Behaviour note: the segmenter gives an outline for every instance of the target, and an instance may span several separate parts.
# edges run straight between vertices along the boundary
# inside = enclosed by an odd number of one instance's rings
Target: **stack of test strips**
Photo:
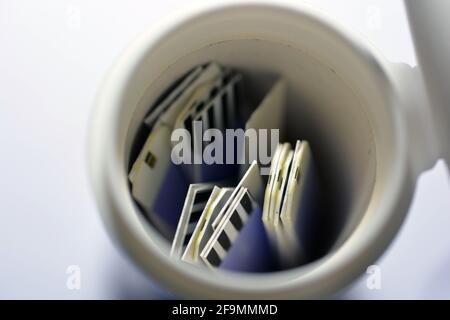
[[[243,147],[247,162],[243,164],[212,165],[192,163],[187,164],[174,161],[174,144],[170,137],[175,130],[180,129],[188,132],[194,140],[201,138],[206,129],[218,129],[221,133],[228,129],[278,129],[283,127],[285,105],[286,85],[283,79],[277,80],[259,104],[250,110],[248,118],[242,115],[242,74],[213,62],[193,68],[166,93],[150,110],[142,124],[148,134],[129,172],[130,187],[133,198],[152,224],[168,239],[172,241],[171,256],[185,263],[211,270],[223,269],[245,272],[263,272],[292,267],[302,264],[305,257],[302,239],[303,217],[314,214],[311,198],[312,181],[313,159],[308,141],[297,141],[293,150],[290,143],[279,143],[268,164],[251,157],[248,144]],[[196,144],[191,144],[192,155],[198,152]],[[257,146],[267,142],[266,150],[270,149],[269,141],[258,141]]]

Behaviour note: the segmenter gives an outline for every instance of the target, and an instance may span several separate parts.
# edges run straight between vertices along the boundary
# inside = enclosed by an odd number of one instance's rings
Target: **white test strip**
[[[309,145],[306,141],[301,142],[297,140],[294,152],[291,148],[290,144],[286,143],[278,147],[275,153],[270,172],[270,176],[266,191],[263,212],[263,221],[272,246],[277,254],[280,263],[282,267],[290,267],[295,266],[301,263],[303,254],[296,228],[299,212],[300,205],[304,191],[304,182],[305,174],[310,168],[311,156]],[[305,214],[312,214],[308,212]]]
[[[280,158],[279,176],[275,186],[277,190],[274,195],[275,197],[274,218],[273,220],[276,226],[280,220],[280,216],[281,212],[282,204],[285,194],[289,171],[290,170],[294,152],[291,149],[290,143],[288,144],[286,149]]]
[[[229,207],[232,203],[233,200],[236,196],[241,186],[247,188],[252,197],[257,198],[262,189],[263,185],[262,179],[260,173],[259,167],[256,161],[253,161],[252,163],[234,190],[232,194],[215,219],[212,224],[213,228],[217,228],[221,221],[225,213]]]
[[[279,217],[280,216],[276,215],[278,193],[281,192],[280,190],[282,183],[282,178],[283,168],[290,149],[291,148],[289,143],[283,143],[281,146],[281,150],[279,155],[278,162],[277,162],[273,179],[273,183],[272,190],[270,196],[271,197],[269,209],[269,221],[271,221],[271,224],[275,226],[278,224]]]
[[[151,213],[159,189],[163,181],[169,166],[170,156],[170,130],[164,127],[160,127],[152,132],[148,137],[141,151],[130,172],[129,177],[133,197],[143,208],[147,214]]]
[[[281,214],[281,219],[285,225],[288,224],[295,224],[295,220],[298,218],[297,216],[299,204],[302,198],[302,196],[306,173],[309,169],[311,162],[311,153],[308,141],[299,142],[298,140],[297,142],[292,163],[292,167],[288,178],[288,182],[286,194],[282,207]]]
[[[270,206],[272,199],[273,190],[276,179],[275,179],[280,156],[282,148],[282,144],[279,144],[276,149],[274,154],[272,158],[268,181],[266,187],[264,196],[263,211],[262,219],[266,228],[269,229],[271,228],[271,221]],[[272,233],[271,231],[268,233]]]
[[[180,258],[193,233],[213,190],[214,186],[205,184],[191,184],[189,188],[183,208],[172,244],[171,252],[171,256]]]
[[[301,205],[304,200],[304,196],[306,185],[306,178],[311,169],[312,160],[311,151],[308,142],[304,141],[302,142],[298,141],[296,145],[292,166],[289,176],[284,199],[281,212],[281,218],[285,239],[285,250],[290,252],[290,255],[285,254],[284,263],[286,267],[297,265],[305,258],[304,247],[301,243],[297,228],[298,224],[299,215],[312,214],[314,212],[300,212]]]
[[[199,255],[207,266],[214,270],[219,267],[237,238],[242,229],[247,221],[255,206],[255,202],[246,188],[240,188],[238,193],[236,202],[227,212],[220,226],[215,231],[205,247]]]
[[[280,163],[279,169],[280,174],[279,174],[277,183],[276,188],[277,189],[274,195],[275,199],[275,206],[273,214],[273,220],[276,243],[277,247],[277,251],[279,258],[280,262],[284,265],[288,265],[291,258],[291,256],[295,255],[295,252],[291,252],[288,242],[287,236],[282,224],[280,217],[282,205],[285,195],[289,171],[290,170],[294,152],[291,149],[291,147],[289,143],[285,153],[282,157]]]
[[[231,194],[233,190],[232,188],[221,188],[215,187],[206,206],[190,240],[182,256],[182,261],[194,264],[204,264],[202,259],[200,259],[200,252],[205,246],[207,242],[214,232],[211,225],[212,220],[217,214],[221,207],[226,201]]]

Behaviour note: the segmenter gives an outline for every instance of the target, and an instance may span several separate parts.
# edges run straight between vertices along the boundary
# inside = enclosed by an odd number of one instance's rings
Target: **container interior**
[[[162,93],[177,79],[195,66],[210,61],[215,61],[240,71],[244,76],[246,100],[255,107],[267,92],[275,77],[282,76],[287,80],[287,110],[283,127],[286,134],[286,140],[292,143],[297,139],[309,141],[317,166],[322,188],[320,209],[317,213],[317,228],[310,231],[316,236],[314,261],[334,251],[345,241],[364,216],[374,192],[378,171],[388,159],[379,158],[380,150],[387,154],[392,147],[388,142],[391,131],[389,114],[385,111],[386,100],[372,74],[378,66],[368,65],[360,53],[331,29],[306,15],[303,20],[293,16],[287,11],[248,10],[242,7],[241,10],[219,11],[196,17],[161,37],[152,47],[141,48],[143,53],[137,59],[134,73],[128,82],[127,94],[123,99],[124,104],[121,141],[123,141],[124,173],[126,173],[139,145],[141,124],[148,111]],[[149,225],[149,237],[158,237],[157,232]],[[162,251],[169,253],[170,243],[166,241],[168,246],[161,246]],[[135,214],[141,214],[137,205]],[[149,223],[143,218],[142,224]]]

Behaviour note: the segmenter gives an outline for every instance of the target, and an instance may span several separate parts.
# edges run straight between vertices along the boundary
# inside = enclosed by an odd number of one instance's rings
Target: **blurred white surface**
[[[74,0],[10,1],[2,0],[0,5],[0,133],[2,182],[0,186],[0,298],[98,298],[157,298],[164,294],[113,246],[103,227],[89,186],[86,149],[88,122],[96,90],[111,63],[135,36],[150,26],[161,16],[186,3],[181,1],[78,1]],[[395,241],[377,264],[381,267],[381,290],[369,290],[366,286],[367,275],[339,294],[338,298],[450,298],[450,188],[447,168],[442,162],[421,177],[408,217]],[[398,0],[344,0],[310,0],[313,4],[322,8],[345,25],[359,32],[383,52],[390,61],[414,65],[416,62],[402,1]],[[69,290],[66,285],[68,277],[66,270],[69,265],[78,265],[81,271],[81,290]]]

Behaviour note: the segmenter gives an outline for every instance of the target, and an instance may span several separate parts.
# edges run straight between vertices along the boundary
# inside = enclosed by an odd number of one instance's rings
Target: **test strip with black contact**
[[[201,252],[200,256],[207,266],[214,269],[220,266],[222,262],[226,257],[228,252],[235,242],[240,232],[244,226],[253,210],[255,202],[246,188],[241,188],[239,191],[233,206],[228,210],[222,222],[215,231],[205,247]]]
[[[212,218],[216,216],[221,207],[232,193],[233,188],[224,188],[214,187],[207,204],[201,216],[185,250],[181,258],[185,262],[193,264],[203,264],[203,262],[200,258],[200,253],[212,235],[214,230],[212,228],[211,224]]]
[[[202,110],[195,116],[194,121],[203,121],[203,130],[206,130],[210,128],[215,128],[223,131],[228,128],[234,128],[237,121],[235,109],[236,110],[237,84],[241,81],[241,74],[229,74],[223,77],[223,87],[217,92],[211,92],[211,99],[203,110]]]
[[[170,128],[177,128],[181,127],[182,123],[181,119],[185,119],[186,115],[198,101],[203,101],[207,95],[211,87],[217,81],[223,76],[223,68],[215,63],[209,63],[198,76],[166,109],[159,116],[153,127],[154,128],[164,125]],[[149,125],[148,121],[144,122]]]
[[[199,220],[211,194],[213,190],[214,186],[205,184],[191,184],[188,190],[183,208],[172,244],[171,255],[172,256],[180,258],[192,235]]]
[[[225,69],[222,75],[215,80],[215,81],[204,86],[200,89],[197,96],[193,99],[192,99],[179,116],[175,124],[175,128],[181,128],[186,129],[191,135],[197,135],[195,134],[203,135],[203,132],[198,132],[194,133],[194,129],[193,122],[196,121],[197,115],[201,114],[204,109],[206,108],[210,101],[214,98],[224,85],[226,80],[228,79],[228,75],[232,72],[229,70]],[[216,119],[206,119],[202,124],[202,130],[208,129],[210,127],[214,127]],[[196,139],[191,139],[191,148],[194,149],[194,140]]]
[[[209,133],[208,129],[217,129],[224,133],[227,128],[234,128],[238,120],[234,118],[230,121],[225,119],[230,119],[229,117],[224,115],[230,114],[229,109],[235,109],[235,106],[228,104],[228,100],[227,96],[234,93],[234,86],[240,81],[241,76],[237,74],[230,74],[223,77],[224,87],[215,87],[219,90],[211,90],[210,95],[211,99],[203,110],[197,114],[193,121],[202,123],[202,126],[194,125],[193,132],[194,140],[205,133]],[[228,179],[226,178],[237,174],[239,168],[237,165],[221,166],[214,166],[205,165],[201,166],[196,166],[193,171],[194,181],[199,182]],[[206,148],[211,142],[212,136],[209,136],[203,140],[203,148]],[[223,155],[226,159],[226,149],[223,145]]]
[[[225,86],[230,82],[233,74],[231,70],[224,70],[222,75],[212,84],[207,92],[190,106],[185,111],[182,117],[182,121],[181,126],[186,129],[192,134],[193,126],[193,121],[203,121],[202,125],[205,130],[209,128],[223,128],[223,123],[222,108],[228,108],[227,103],[223,104],[220,95],[224,90]],[[213,104],[218,111],[214,115],[214,110],[212,110],[208,117],[208,113],[203,116],[205,110],[210,108]]]
[[[233,202],[236,198],[239,191],[242,187],[247,188],[249,192],[253,198],[258,199],[262,191],[263,187],[263,180],[262,180],[259,167],[256,161],[253,161],[236,187],[227,201],[212,222],[212,226],[215,230],[219,226],[221,222],[226,215],[226,213],[231,206],[233,206]]]
[[[165,127],[159,127],[152,131],[148,137],[129,174],[129,180],[131,183],[131,192],[134,199],[149,219],[164,236],[172,238],[177,225],[180,210],[176,210],[174,214],[171,210],[167,210],[159,211],[155,206],[164,195],[160,193],[167,185],[176,184],[178,187],[183,185],[187,188],[186,182],[180,179],[180,175],[173,174],[170,158],[170,130]],[[177,190],[180,188],[172,188],[172,190]],[[172,191],[176,195],[178,191]]]

